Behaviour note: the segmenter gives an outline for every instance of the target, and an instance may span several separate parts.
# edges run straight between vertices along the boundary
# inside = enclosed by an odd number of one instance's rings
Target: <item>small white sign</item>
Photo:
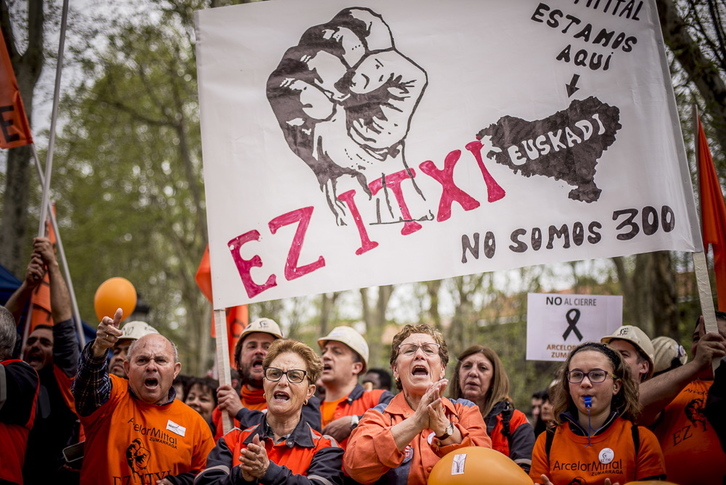
[[[564,361],[572,349],[582,343],[591,341],[599,342],[602,337],[610,334],[622,324],[622,296],[602,295],[541,294],[532,293],[528,295],[527,325],[527,360]]]
[[[465,464],[467,456],[466,454],[458,454],[453,457],[451,471],[451,475],[460,475],[464,474]]]
[[[167,430],[180,436],[184,437],[186,432],[186,428],[170,420],[168,420],[166,428]]]

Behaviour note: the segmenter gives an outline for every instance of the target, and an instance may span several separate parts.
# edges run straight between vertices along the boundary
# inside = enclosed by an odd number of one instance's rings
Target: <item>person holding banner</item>
[[[713,360],[726,357],[726,312],[716,312],[718,333],[706,333],[703,316],[697,320],[693,335],[692,360],[662,375],[645,382],[640,387],[640,399],[645,408],[640,422],[651,427],[661,444],[670,480],[683,485],[721,483],[726,480],[726,454],[720,445],[718,437],[704,411],[709,390],[713,383]]]
[[[509,396],[509,379],[496,352],[488,347],[476,344],[469,347],[457,357],[457,363],[452,380],[452,389],[449,397],[467,399],[478,405],[487,427],[487,432],[492,440],[492,448],[509,457],[525,471],[529,472],[535,437],[532,425],[528,421],[526,415],[515,408]]]
[[[312,428],[304,419],[302,409],[315,392],[315,385],[322,368],[319,358],[311,348],[300,342],[288,339],[278,339],[270,346],[263,362],[264,376],[263,386],[267,407],[267,413],[255,413],[256,422],[245,429],[235,428],[219,440],[207,458],[207,467],[195,480],[195,485],[226,485],[256,483],[261,484],[326,485],[343,484],[342,457],[343,451],[333,438],[323,435]]]
[[[448,348],[441,333],[427,324],[407,325],[393,338],[390,361],[394,379],[400,392],[388,404],[381,404],[366,411],[350,437],[344,456],[344,466],[347,474],[359,483],[425,484],[434,465],[447,453],[469,446],[480,446],[491,448],[492,443],[478,407],[471,401],[445,398],[443,393],[449,381],[444,378],[448,357]]]
[[[633,424],[639,410],[637,385],[630,375],[630,370],[618,352],[605,344],[588,342],[574,348],[561,368],[563,377],[554,388],[554,408],[557,425],[538,436],[533,452],[530,476],[536,484],[546,485],[576,483],[607,485],[638,480],[664,480],[667,474],[662,453],[655,435],[647,429]]]

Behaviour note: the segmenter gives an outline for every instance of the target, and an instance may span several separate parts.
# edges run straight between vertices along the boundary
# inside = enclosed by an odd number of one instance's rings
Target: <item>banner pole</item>
[[[710,281],[706,257],[702,237],[702,230],[699,230],[697,237],[701,244],[701,251],[694,252],[692,256],[701,307],[701,313],[704,319],[705,333],[718,333],[718,329],[713,301]],[[701,178],[698,161],[699,147],[699,128],[698,109],[695,103],[692,108],[694,143],[694,153],[696,158],[697,176],[697,180]],[[712,364],[714,373],[720,364],[720,358],[714,358]],[[703,226],[698,219],[699,228]]]
[[[61,236],[55,215],[52,210],[51,202],[49,199],[47,209],[52,226],[56,236],[56,245],[58,249],[58,254],[60,258],[71,301],[73,316],[75,321],[79,342],[82,348],[85,346],[85,338],[83,333],[82,322],[68,265]],[[35,144],[33,143],[31,148],[36,168],[40,182],[43,184],[45,179],[37,153]]]
[[[45,236],[45,222],[48,210],[50,183],[51,178],[57,115],[59,100],[60,85],[64,53],[65,36],[67,25],[67,20],[69,4],[69,0],[64,0],[63,4],[57,64],[54,90],[54,94],[51,117],[51,124],[49,132],[49,140],[45,172],[46,176],[43,186],[42,203],[41,203],[38,235],[41,237]]]
[[[216,335],[215,343],[216,349],[216,361],[218,372],[218,377],[220,386],[225,385],[231,385],[231,378],[228,343],[228,338],[226,324],[226,313],[225,309],[218,310],[214,309],[214,320]],[[232,429],[232,421],[227,412],[222,412],[223,431],[225,434]]]

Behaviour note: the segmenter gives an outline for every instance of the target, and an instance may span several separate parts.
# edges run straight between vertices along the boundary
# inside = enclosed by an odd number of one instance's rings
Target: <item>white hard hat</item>
[[[283,338],[283,335],[279,326],[274,320],[267,318],[260,318],[248,324],[244,329],[240,335],[239,340],[243,340],[247,334],[258,332],[271,334],[277,338]]]
[[[613,334],[601,338],[601,343],[608,344],[612,340],[618,339],[627,341],[633,344],[646,358],[649,362],[649,368],[648,377],[652,376],[655,370],[654,361],[655,351],[652,343],[650,339],[643,330],[635,326],[626,325],[618,328]]]
[[[367,369],[369,353],[368,345],[364,337],[351,327],[344,326],[340,326],[331,330],[331,332],[325,337],[318,339],[318,344],[322,350],[328,341],[337,341],[346,345],[358,354],[359,354],[363,361],[364,366],[363,373]]]
[[[672,368],[675,358],[683,365],[688,361],[688,357],[684,348],[675,340],[670,337],[663,336],[655,338],[652,342],[655,350],[654,366],[656,374]]]
[[[118,340],[128,339],[131,340],[137,340],[142,337],[149,334],[159,334],[159,332],[153,327],[147,323],[142,321],[133,321],[125,324],[122,328],[122,334]]]

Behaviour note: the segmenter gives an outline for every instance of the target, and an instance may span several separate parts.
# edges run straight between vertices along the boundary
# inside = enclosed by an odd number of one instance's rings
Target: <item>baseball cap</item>
[[[675,340],[669,337],[663,336],[656,338],[652,341],[654,349],[654,367],[655,373],[659,373],[671,369],[674,359],[678,359],[681,365],[685,364],[688,360],[687,354],[684,348]]]
[[[643,330],[635,326],[627,325],[618,328],[613,334],[601,338],[601,343],[608,344],[612,340],[618,339],[627,341],[633,344],[646,358],[649,362],[650,366],[648,377],[652,376],[655,368],[654,363],[654,356],[655,354],[653,345],[650,339]]]
[[[351,327],[343,326],[333,328],[328,335],[322,338],[318,339],[318,344],[322,350],[328,341],[337,341],[346,345],[358,354],[363,360],[364,367],[361,373],[365,372],[367,368],[369,353],[368,345],[364,337]]]
[[[275,321],[269,318],[260,318],[249,323],[242,332],[239,337],[240,341],[244,339],[247,334],[258,332],[271,334],[277,338],[283,338],[283,335],[279,326]]]
[[[153,327],[147,323],[142,321],[132,321],[125,324],[121,329],[123,333],[118,340],[122,340],[126,339],[131,340],[137,340],[145,335],[154,334],[159,334],[159,332]]]

